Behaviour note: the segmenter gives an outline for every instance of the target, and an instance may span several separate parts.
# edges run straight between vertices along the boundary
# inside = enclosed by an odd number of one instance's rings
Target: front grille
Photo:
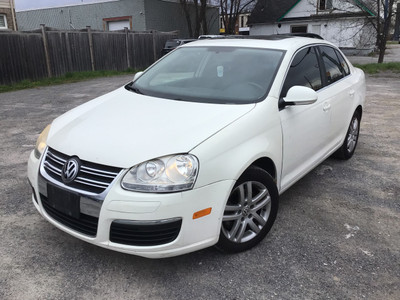
[[[49,203],[48,198],[41,194],[40,197],[43,207],[48,215],[56,221],[66,226],[71,229],[89,236],[95,237],[97,233],[98,222],[98,218],[84,214],[80,213],[80,215],[78,219],[65,214],[53,208]]]
[[[67,184],[63,182],[61,174],[64,164],[70,157],[51,148],[48,148],[43,164],[44,169],[48,175],[55,180],[68,186],[85,192],[99,194],[106,190],[115,178],[120,172],[121,168],[112,167],[93,163],[86,161],[81,161],[81,166],[77,176],[72,182]]]
[[[110,241],[116,243],[135,246],[153,246],[165,244],[174,241],[177,237],[181,229],[182,219],[174,219],[172,220],[164,220],[154,223],[147,223],[123,220],[117,220],[112,222],[110,230]]]

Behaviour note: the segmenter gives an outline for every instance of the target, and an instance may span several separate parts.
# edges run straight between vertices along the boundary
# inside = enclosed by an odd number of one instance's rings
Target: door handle
[[[323,107],[323,111],[325,112],[329,110],[330,110],[331,106],[329,103],[325,103]]]

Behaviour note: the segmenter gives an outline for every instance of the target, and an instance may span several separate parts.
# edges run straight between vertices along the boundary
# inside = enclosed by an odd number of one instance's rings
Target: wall
[[[147,30],[178,31],[181,38],[186,38],[190,37],[188,31],[186,19],[180,3],[173,1],[145,0],[146,26]],[[207,14],[208,20],[209,34],[219,34],[219,25],[218,20],[219,16],[219,12],[218,8],[208,8]],[[194,21],[194,15],[191,20]]]
[[[327,14],[336,13],[353,12],[357,12],[361,10],[357,6],[352,4],[351,1],[347,2],[342,0],[332,0],[332,4],[334,8],[338,8],[338,10],[334,11],[328,9],[320,11],[318,5],[319,0],[302,0],[284,17],[286,18],[307,17],[316,14]]]
[[[103,18],[109,18],[127,16],[132,16],[132,30],[138,31],[142,31],[146,30],[145,24],[144,7],[144,0],[117,0],[115,1],[82,5],[68,6],[56,8],[41,9],[17,12],[17,19],[19,30],[22,31],[32,30],[40,28],[40,24],[45,24],[46,26],[58,29],[83,29],[87,26],[91,26],[93,30],[104,30],[103,23]]]

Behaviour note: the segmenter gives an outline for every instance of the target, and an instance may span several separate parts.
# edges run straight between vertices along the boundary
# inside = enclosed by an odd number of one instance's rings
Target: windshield
[[[214,103],[235,103],[240,104],[257,102],[264,99],[270,88],[284,53],[280,50],[224,47],[190,47],[177,49],[149,69],[133,83],[126,87],[137,93],[157,97],[177,100]]]

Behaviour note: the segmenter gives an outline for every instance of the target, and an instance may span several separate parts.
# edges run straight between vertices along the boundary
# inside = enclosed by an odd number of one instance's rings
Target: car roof
[[[224,47],[239,47],[260,48],[293,51],[308,45],[322,44],[333,45],[333,44],[324,40],[316,38],[287,35],[272,35],[268,36],[264,36],[230,37],[215,39],[203,39],[189,43],[181,47],[187,47],[210,46],[215,47],[219,46]]]

